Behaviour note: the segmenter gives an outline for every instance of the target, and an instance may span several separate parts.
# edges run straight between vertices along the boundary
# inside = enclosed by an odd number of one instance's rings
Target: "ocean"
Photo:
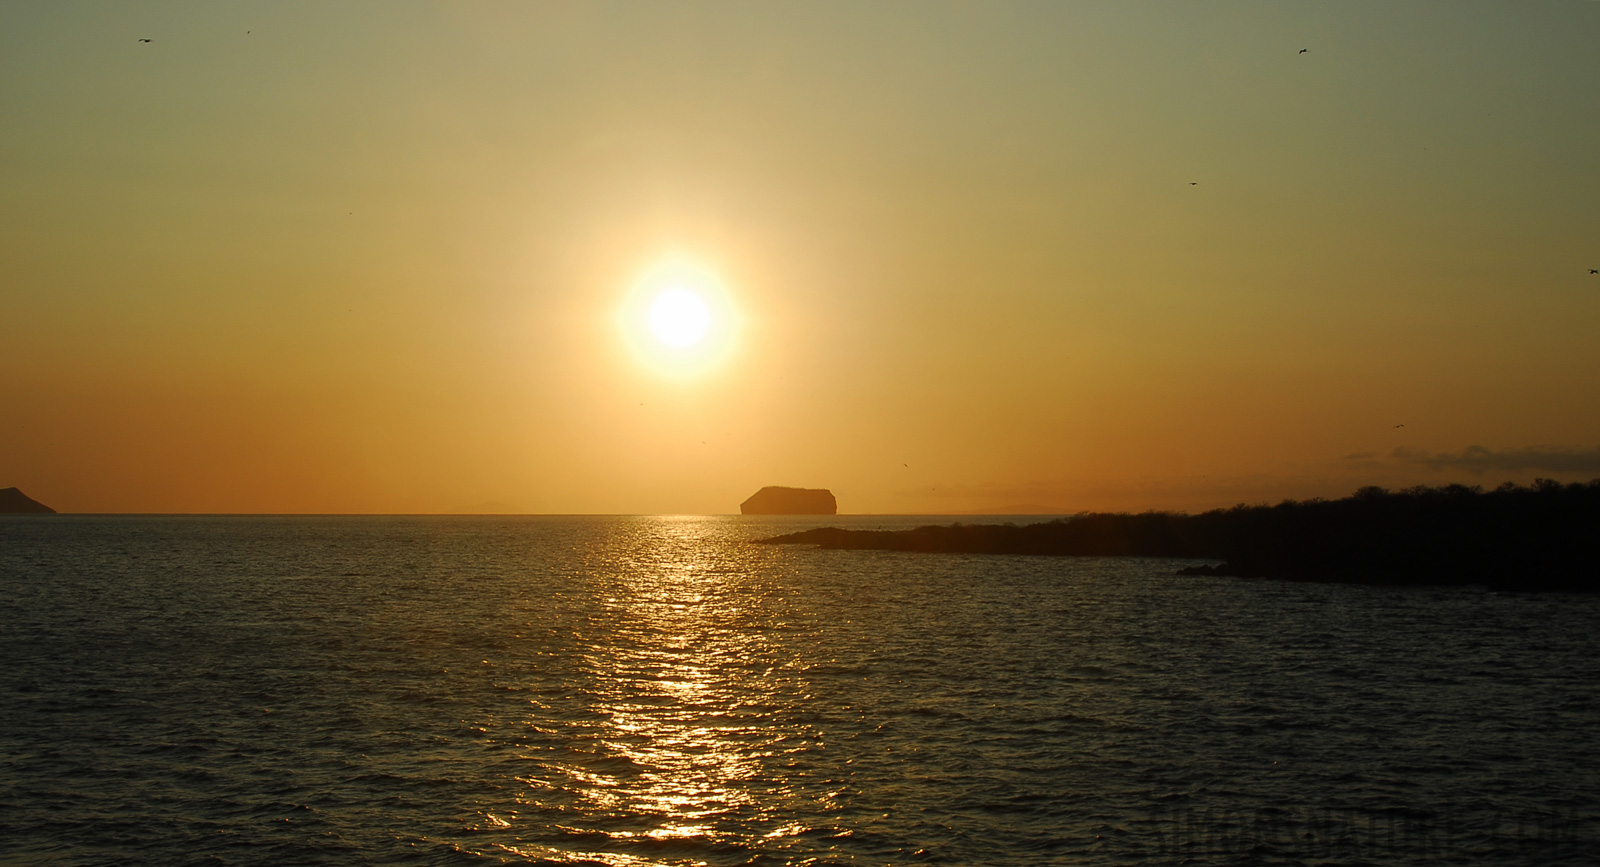
[[[14,517],[0,520],[0,864],[564,864],[622,865],[866,864],[1589,864],[1600,847],[1600,596],[1498,594],[1475,588],[1395,588],[1174,576],[1183,561],[851,552],[753,544],[752,540],[816,526],[899,528],[956,519],[861,517]]]

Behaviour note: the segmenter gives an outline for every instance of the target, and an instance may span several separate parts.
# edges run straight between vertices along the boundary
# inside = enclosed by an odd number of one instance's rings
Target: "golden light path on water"
[[[760,580],[724,545],[707,544],[703,519],[658,519],[638,530],[658,536],[646,545],[627,546],[633,558],[603,565],[608,590],[589,625],[580,685],[592,702],[585,719],[562,728],[560,735],[578,744],[579,753],[536,784],[531,806],[547,810],[552,804],[538,796],[554,786],[577,798],[564,829],[573,837],[596,843],[589,851],[513,849],[524,856],[620,865],[700,864],[707,849],[740,851],[750,838],[772,840],[809,830],[794,820],[796,792],[776,769],[787,755],[820,748],[820,734],[792,716],[805,699],[804,682],[773,638],[772,587],[751,587]],[[807,815],[825,806],[813,794]]]
[[[1173,576],[1178,561],[902,554],[752,545],[750,541],[822,522],[760,517],[77,517],[0,526],[0,572],[13,581],[0,599],[0,714],[1,861],[8,863],[491,864],[733,867],[737,865],[1319,863],[1591,864],[1599,835],[1600,701],[1599,598]],[[859,528],[913,528],[921,518],[830,517]]]

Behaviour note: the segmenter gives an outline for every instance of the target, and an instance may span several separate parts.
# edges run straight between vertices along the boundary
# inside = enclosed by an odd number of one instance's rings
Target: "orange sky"
[[[517,4],[8,4],[0,37],[0,480],[62,511],[721,513],[768,483],[832,488],[843,511],[949,513],[1030,504],[1076,509],[1196,508],[1352,492],[1358,485],[1600,478],[1600,275],[1600,2],[1540,4]],[[617,319],[639,279],[667,260],[715,274],[740,325],[724,359],[689,376],[668,376],[630,347]]]

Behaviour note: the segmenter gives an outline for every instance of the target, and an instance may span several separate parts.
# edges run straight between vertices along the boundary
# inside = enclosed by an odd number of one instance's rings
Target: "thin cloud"
[[[1475,445],[1458,454],[1444,453],[1427,453],[1398,447],[1391,455],[1396,459],[1438,470],[1464,470],[1477,474],[1493,471],[1500,472],[1541,471],[1555,473],[1600,473],[1600,447],[1587,450],[1561,447],[1532,447],[1517,449],[1494,450]]]

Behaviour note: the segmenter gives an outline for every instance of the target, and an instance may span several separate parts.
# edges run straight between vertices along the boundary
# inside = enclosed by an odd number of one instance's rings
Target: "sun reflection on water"
[[[596,634],[580,664],[589,705],[583,718],[563,731],[572,753],[548,780],[529,780],[547,808],[557,787],[570,803],[573,824],[564,827],[574,840],[592,841],[581,854],[568,849],[563,855],[610,863],[704,863],[697,856],[717,849],[740,849],[742,841],[802,834],[786,807],[794,792],[774,764],[786,754],[818,746],[818,734],[776,713],[795,705],[804,692],[769,637],[760,607],[760,591],[747,586],[751,573],[728,545],[706,544],[704,523],[656,520],[641,529],[656,537],[651,544],[630,547],[641,554],[629,562],[605,564],[612,590],[589,621]]]

